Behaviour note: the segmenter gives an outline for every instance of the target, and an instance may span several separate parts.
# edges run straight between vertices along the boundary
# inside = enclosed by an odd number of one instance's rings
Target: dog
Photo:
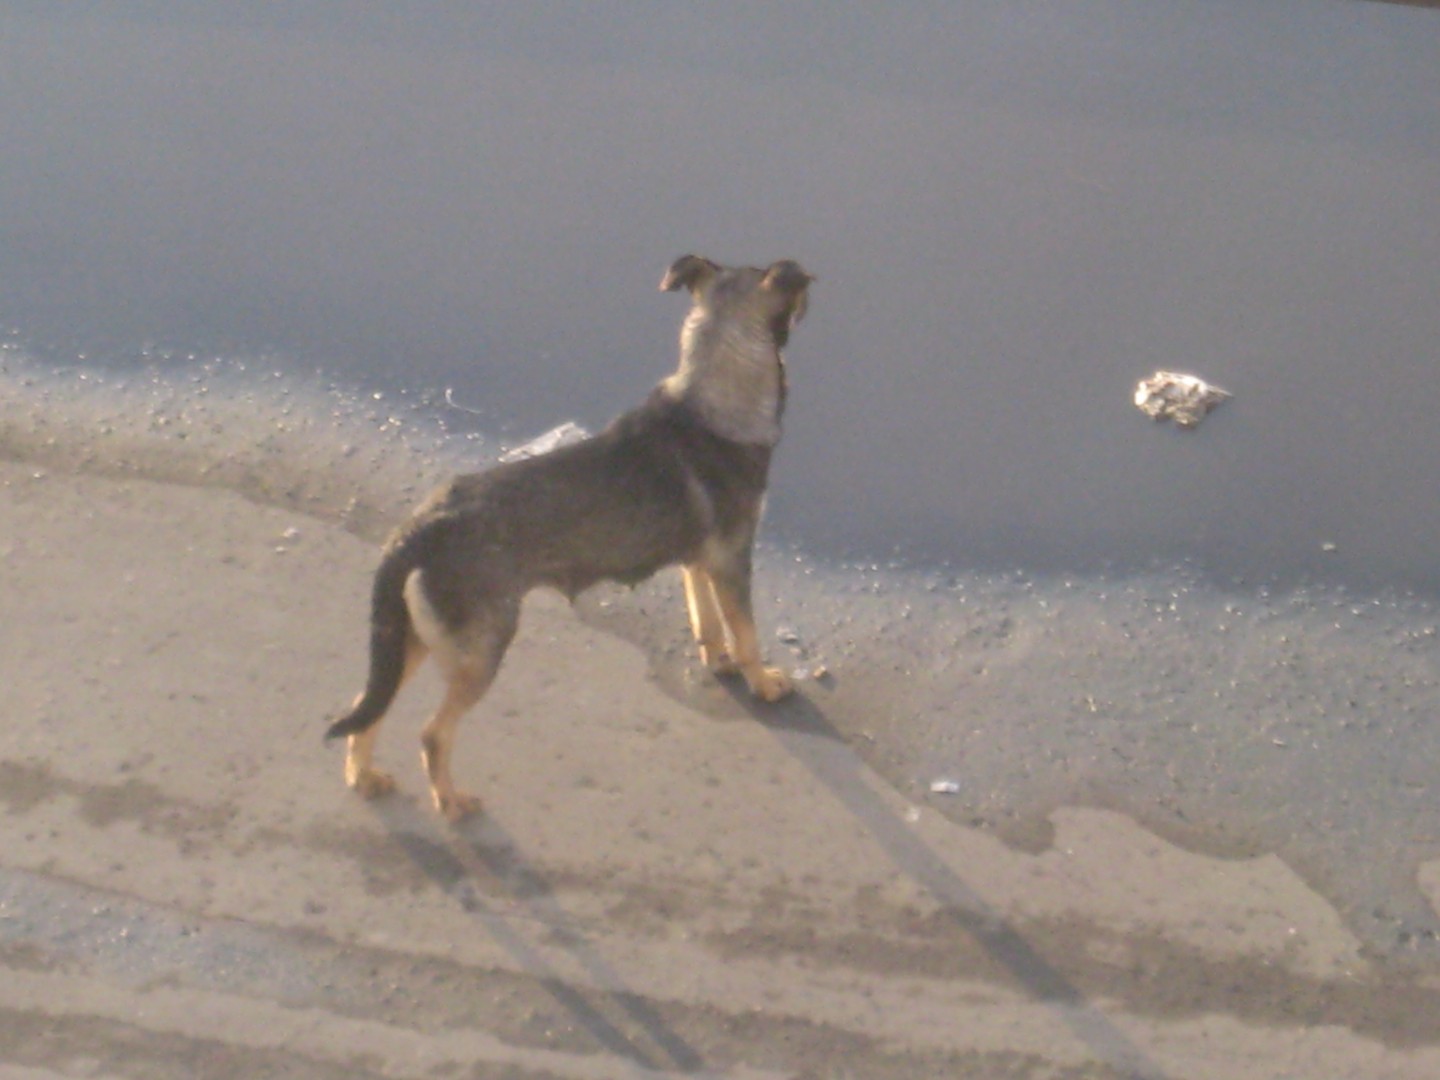
[[[395,782],[371,763],[378,725],[405,680],[431,655],[447,684],[443,701],[422,730],[422,759],[436,810],[453,822],[479,809],[479,799],[456,789],[450,767],[457,722],[487,692],[517,628],[523,597],[536,586],[552,586],[571,599],[601,579],[635,585],[668,565],[681,565],[690,623],[702,663],[719,675],[739,673],[755,697],[773,703],[792,691],[785,673],[762,662],[751,605],[752,551],[787,394],[783,350],[807,307],[811,277],[796,261],[782,260],[763,268],[725,266],[690,254],[673,262],[659,284],[662,291],[688,290],[693,303],[681,331],[678,369],[659,383],[645,401],[593,436],[537,456],[454,478],[429,496],[387,542],[373,582],[368,681],[348,712],[328,727],[326,739],[347,736],[346,784],[367,798],[391,791]]]

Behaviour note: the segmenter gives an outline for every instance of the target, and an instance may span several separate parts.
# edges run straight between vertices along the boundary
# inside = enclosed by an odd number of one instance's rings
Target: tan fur
[[[531,587],[549,584],[573,596],[597,580],[639,581],[665,565],[681,565],[690,623],[703,663],[719,675],[740,674],[755,697],[776,702],[793,689],[783,672],[763,662],[751,609],[750,569],[771,451],[778,440],[785,388],[782,348],[805,307],[810,276],[792,261],[764,268],[727,268],[690,255],[671,266],[660,287],[689,290],[694,304],[682,330],[680,368],[646,402],[588,441],[456,480],[439,489],[391,539],[377,573],[373,601],[370,679],[348,714],[330,726],[328,736],[347,735],[346,784],[365,797],[392,791],[395,781],[372,764],[378,723],[399,689],[427,657],[433,658],[445,684],[444,697],[421,732],[422,760],[436,809],[453,822],[478,809],[480,800],[457,789],[450,766],[458,721],[489,689],[518,624],[520,602]]]

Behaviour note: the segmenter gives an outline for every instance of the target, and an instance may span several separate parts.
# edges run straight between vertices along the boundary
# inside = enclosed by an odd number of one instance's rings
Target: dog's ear
[[[808,285],[816,279],[805,271],[798,262],[791,260],[781,260],[769,266],[761,283],[762,288],[777,293],[789,302],[776,329],[777,342],[783,345],[788,333],[804,316],[808,308]]]
[[[815,278],[806,272],[800,264],[793,260],[782,260],[769,265],[761,284],[763,288],[794,295],[804,291]]]
[[[702,257],[687,254],[676,260],[669,268],[661,280],[659,287],[660,291],[677,291],[682,288],[688,288],[692,293],[722,269],[718,265]]]

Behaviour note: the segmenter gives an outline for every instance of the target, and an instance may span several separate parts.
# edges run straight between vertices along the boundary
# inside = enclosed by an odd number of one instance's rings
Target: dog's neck
[[[713,432],[741,444],[773,446],[779,441],[785,390],[783,360],[768,327],[763,324],[748,325],[731,319],[716,321],[698,306],[685,321],[680,336],[680,360],[678,370],[661,383],[662,392],[690,407]]]

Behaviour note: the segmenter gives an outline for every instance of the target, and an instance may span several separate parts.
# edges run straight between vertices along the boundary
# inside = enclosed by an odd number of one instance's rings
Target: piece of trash
[[[941,794],[958,794],[961,790],[960,785],[957,781],[949,779],[938,779],[931,782],[929,788],[932,793]]]
[[[1323,541],[1320,546],[1321,551],[1325,553],[1334,553],[1338,551],[1338,545],[1332,541]]]
[[[800,641],[799,633],[793,628],[788,626],[782,626],[776,629],[776,636],[779,641],[788,645],[797,645]]]
[[[1136,406],[1155,420],[1173,419],[1178,426],[1188,428],[1196,427],[1209,411],[1232,395],[1226,390],[1212,385],[1193,375],[1162,370],[1138,383],[1134,397]]]
[[[454,399],[453,391],[453,387],[446,387],[444,393],[444,399],[447,405],[460,411],[479,416],[484,415],[482,410],[475,409],[461,404]]]
[[[589,437],[589,432],[574,421],[568,421],[525,443],[510,449],[500,455],[498,460],[503,463],[542,455],[563,446],[578,442]]]

